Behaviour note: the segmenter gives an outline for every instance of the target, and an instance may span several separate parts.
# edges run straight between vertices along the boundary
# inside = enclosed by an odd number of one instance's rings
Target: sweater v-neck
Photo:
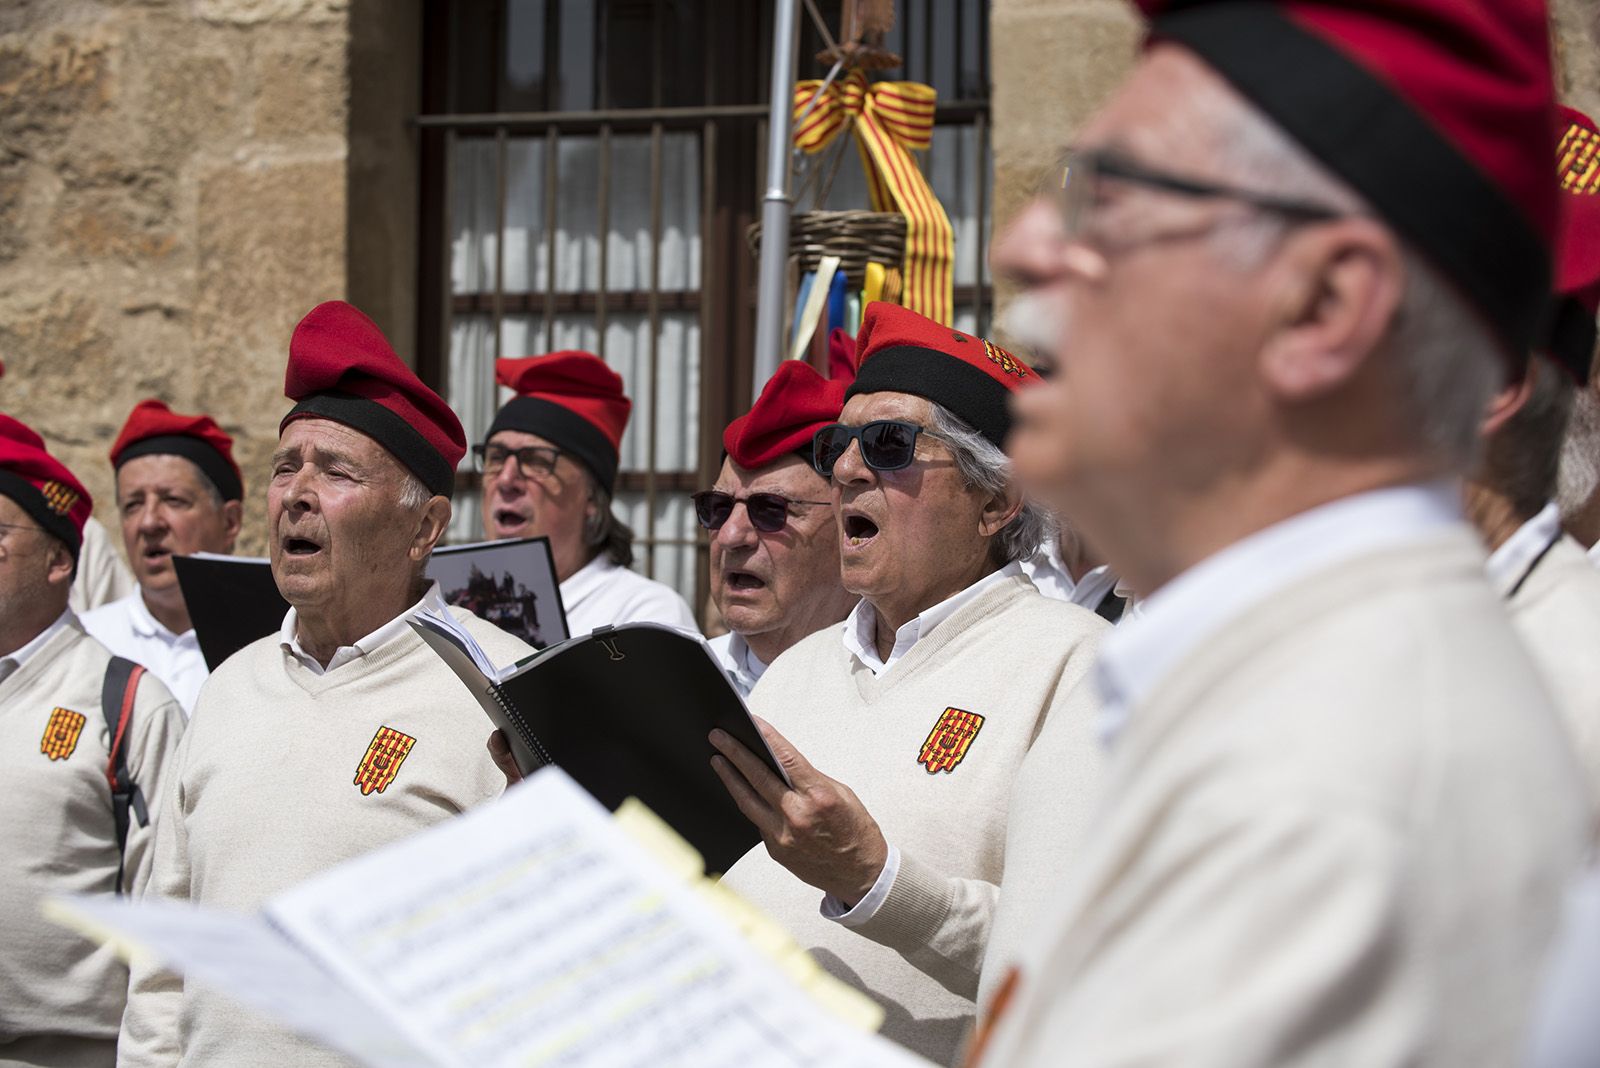
[[[71,619],[35,651],[13,672],[0,682],[0,688],[15,689],[19,692],[28,684],[41,677],[55,666],[58,660],[77,639],[86,636],[78,619]]]
[[[421,639],[408,628],[364,656],[321,674],[314,673],[279,643],[277,634],[271,637],[274,652],[279,658],[286,676],[301,690],[314,697],[327,693],[347,684],[358,684],[389,664],[400,659],[422,645]]]
[[[1015,575],[985,591],[935,627],[932,633],[922,637],[882,676],[876,675],[853,654],[847,654],[857,690],[862,699],[869,705],[886,696],[904,679],[916,676],[924,663],[940,654],[970,628],[1006,609],[1020,597],[1038,593],[1026,577]]]

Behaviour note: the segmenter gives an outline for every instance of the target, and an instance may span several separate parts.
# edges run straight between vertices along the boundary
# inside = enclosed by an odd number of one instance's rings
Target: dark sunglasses
[[[698,521],[706,530],[717,531],[728,521],[736,504],[744,502],[750,523],[760,532],[774,533],[783,529],[789,519],[789,507],[794,504],[821,505],[832,502],[795,500],[773,493],[755,493],[741,499],[720,491],[711,490],[698,492],[692,495]]]
[[[837,462],[845,455],[853,441],[859,441],[862,458],[870,469],[882,472],[904,469],[913,462],[917,437],[921,434],[934,435],[924,427],[902,420],[875,420],[858,427],[833,423],[818,430],[813,439],[813,467],[825,477],[830,477]]]

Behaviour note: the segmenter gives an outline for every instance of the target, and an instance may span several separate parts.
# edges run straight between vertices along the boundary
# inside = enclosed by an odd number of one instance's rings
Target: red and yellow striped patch
[[[40,487],[40,491],[52,511],[57,515],[63,516],[67,514],[81,497],[77,492],[62,482],[52,480],[46,482]]]
[[[1571,193],[1583,195],[1592,195],[1600,191],[1600,139],[1594,132],[1575,124],[1569,126],[1558,145],[1558,176],[1562,188]]]
[[[359,764],[353,781],[360,789],[363,795],[369,795],[375,792],[382,793],[394,780],[400,767],[416,743],[416,738],[385,726],[379,728]]]
[[[931,775],[940,772],[948,773],[961,763],[985,720],[985,716],[951,707],[945,710],[924,742],[918,760]]]
[[[41,740],[40,751],[52,761],[68,759],[75,750],[87,719],[83,714],[56,706],[51,713]]]

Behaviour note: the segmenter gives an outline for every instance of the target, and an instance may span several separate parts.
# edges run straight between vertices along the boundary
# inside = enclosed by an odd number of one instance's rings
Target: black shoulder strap
[[[125,739],[135,700],[139,680],[146,671],[143,667],[125,658],[113,656],[108,664],[102,689],[102,709],[109,733],[109,755],[105,773],[110,787],[119,863],[116,887],[118,895],[124,891],[124,874],[122,856],[130,825],[130,815],[137,818],[141,827],[148,825],[149,819],[146,801],[138,785],[132,781],[127,765]]]
[[[1108,591],[1095,608],[1095,613],[1113,625],[1117,623],[1124,613],[1127,603],[1126,598],[1119,596],[1114,591]]]

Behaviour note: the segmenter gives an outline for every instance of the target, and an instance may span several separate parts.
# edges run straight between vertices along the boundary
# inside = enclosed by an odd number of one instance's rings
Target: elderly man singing
[[[285,393],[297,403],[282,422],[267,496],[273,578],[291,607],[280,632],[231,656],[207,681],[182,746],[157,840],[150,893],[243,911],[317,872],[498,796],[505,781],[482,749],[482,715],[453,674],[409,628],[406,620],[422,610],[452,611],[499,663],[531,654],[531,648],[463,611],[446,609],[438,588],[423,578],[428,556],[448,523],[454,470],[466,451],[461,426],[444,402],[402,364],[374,324],[348,304],[333,301],[317,307],[298,324],[291,341]],[[332,1065],[344,1061],[238,1010],[224,999],[135,967],[120,1049],[121,1064]]]
[[[1065,178],[1064,322],[1058,378],[1022,398],[1013,456],[1026,483],[1072,496],[1074,521],[1147,599],[1141,617],[1106,637],[1097,669],[1108,748],[1107,792],[1007,997],[997,994],[985,1065],[1497,1065],[1517,1062],[1540,960],[1588,836],[1582,785],[1556,713],[1483,571],[1483,551],[1461,513],[1458,476],[1472,465],[1485,406],[1499,383],[1522,373],[1548,303],[1557,193],[1549,175],[1551,92],[1546,9],[1534,0],[1467,5],[1435,0],[1153,3],[1152,43],[1127,82],[1079,134]]]
[[[803,361],[785,361],[764,388],[752,410],[729,424],[722,439],[728,453],[713,489],[695,495],[697,518],[711,534],[710,568],[713,601],[731,632],[710,643],[738,688],[746,697],[777,657],[809,635],[843,620],[858,598],[843,588],[839,573],[839,537],[828,480],[813,467],[812,439],[816,431],[838,419],[848,382],[825,379]]]
[[[1048,717],[1075,725],[1048,786],[1069,800],[1052,848],[1067,850],[1096,793],[1098,763],[1092,736],[1093,701],[1084,682],[1105,624],[1084,608],[1045,598],[1024,578],[1018,562],[1036,552],[1046,521],[1015,487],[999,445],[1008,430],[1007,399],[1034,374],[1005,350],[892,305],[871,304],[858,339],[861,367],[838,423],[818,431],[814,444],[818,469],[832,474],[844,586],[864,599],[843,624],[810,636],[775,662],[752,694],[752,708],[775,727],[768,738],[793,784],[789,789],[733,740],[713,732],[718,773],[766,842],[737,862],[724,881],[785,923],[828,969],[871,994],[888,1010],[885,1035],[947,1064],[974,1014],[973,994],[1001,872],[1013,778]]]

